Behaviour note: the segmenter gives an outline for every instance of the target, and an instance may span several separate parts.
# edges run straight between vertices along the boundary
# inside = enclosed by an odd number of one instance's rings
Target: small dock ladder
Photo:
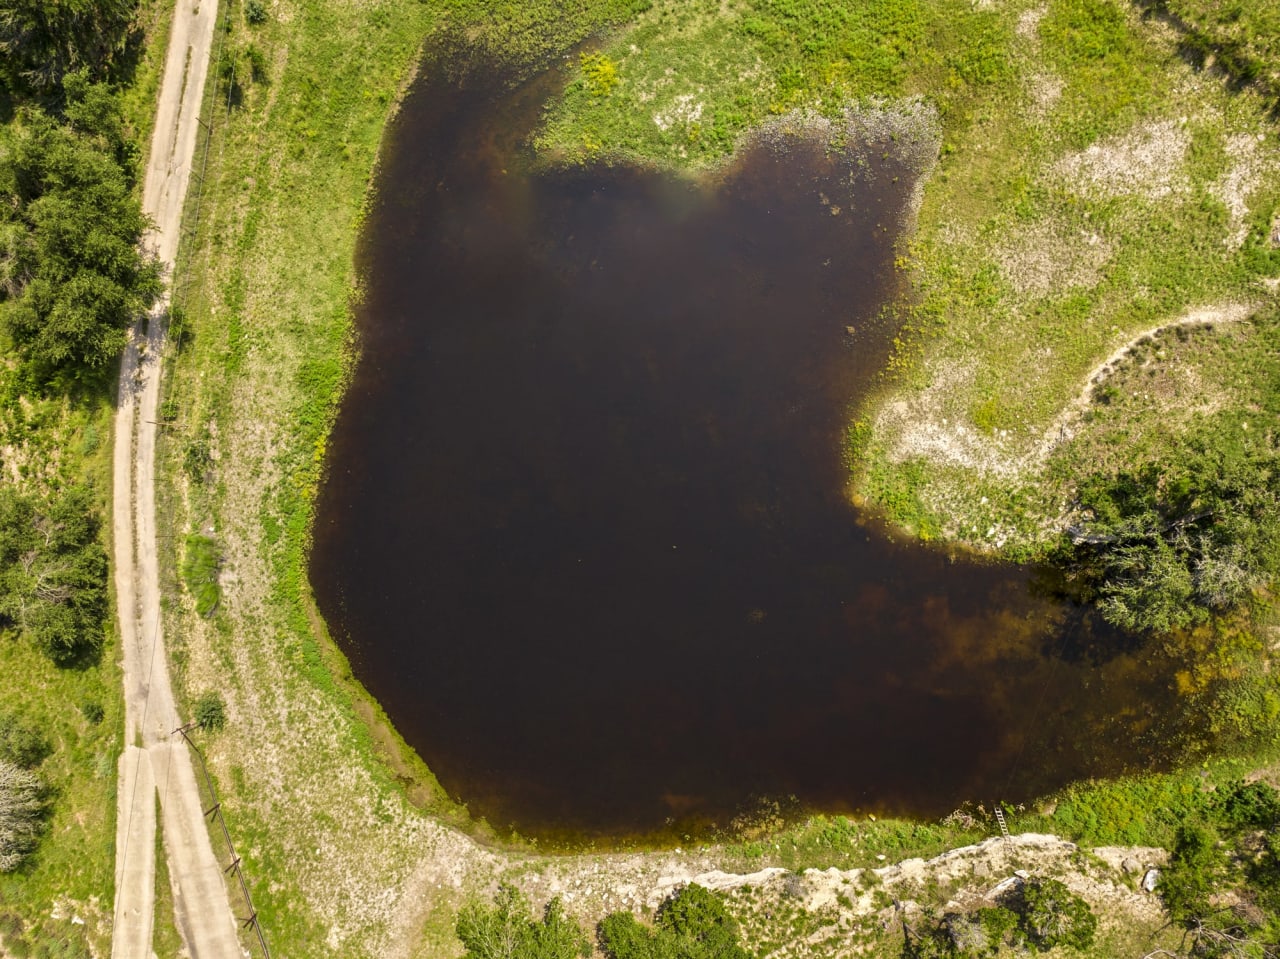
[[[994,808],[994,814],[1000,828],[1001,834],[1006,843],[1011,842],[1011,836],[1007,824],[1003,808],[997,803]]]

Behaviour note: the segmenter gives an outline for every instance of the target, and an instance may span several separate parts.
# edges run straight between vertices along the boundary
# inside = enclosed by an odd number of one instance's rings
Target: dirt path
[[[126,749],[120,761],[116,863],[117,882],[112,951],[114,959],[148,959],[151,954],[151,933],[154,922],[154,836],[157,795],[162,799],[163,831],[180,932],[193,959],[240,959],[242,954],[220,867],[210,844],[189,751],[172,744],[172,732],[180,723],[170,684],[160,614],[154,491],[156,420],[166,298],[136,325],[122,360],[116,421],[113,473],[113,548],[126,703]],[[143,209],[155,226],[143,241],[171,274],[176,256],[184,204],[198,133],[199,114],[218,6],[209,0],[177,0],[143,192]]]

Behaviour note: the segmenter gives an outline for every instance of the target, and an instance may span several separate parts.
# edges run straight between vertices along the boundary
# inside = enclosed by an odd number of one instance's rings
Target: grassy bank
[[[603,40],[550,111],[537,143],[544,158],[566,163],[627,156],[691,171],[716,163],[752,125],[792,110],[834,113],[850,103],[921,96],[939,108],[943,153],[923,195],[916,234],[900,260],[918,295],[900,310],[904,331],[876,404],[850,413],[859,494],[918,532],[1029,555],[1039,547],[1073,481],[1107,449],[1164,456],[1179,435],[1167,424],[1200,415],[1212,430],[1267,394],[1267,292],[1259,229],[1276,206],[1275,146],[1253,94],[1232,92],[1178,57],[1175,36],[1118,1],[893,0],[844,6],[805,1],[497,4],[279,0],[258,24],[233,2],[210,107],[213,130],[204,184],[187,217],[199,229],[183,251],[174,342],[167,360],[161,522],[175,682],[189,701],[212,689],[226,697],[228,726],[203,740],[269,941],[288,956],[434,955],[458,950],[450,929],[455,905],[507,867],[485,826],[471,823],[393,733],[329,640],[309,598],[305,560],[328,432],[357,351],[350,326],[358,232],[383,129],[427,36],[467,44],[527,65],[596,32]],[[1199,309],[1236,310],[1222,331],[1197,328],[1161,357],[1155,376],[1126,367],[1121,376],[1177,377],[1164,402],[1127,406],[1122,394],[1057,426],[1097,364],[1140,331]],[[794,857],[779,837],[725,853],[743,864],[833,865],[855,838],[862,857],[937,851],[989,827],[816,824],[798,833]],[[1037,827],[1093,837],[1118,807],[1106,792],[1082,793]],[[182,577],[190,542],[218,573],[218,600],[188,594]],[[1167,835],[1167,822],[1125,832],[1136,842]],[[1065,441],[1038,453],[1045,431]],[[441,824],[457,824],[481,839],[480,845]]]

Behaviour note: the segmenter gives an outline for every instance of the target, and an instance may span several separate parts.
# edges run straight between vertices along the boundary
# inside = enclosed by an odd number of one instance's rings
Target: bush
[[[1079,950],[1086,950],[1092,946],[1096,932],[1097,920],[1088,903],[1074,894],[1060,881],[1051,879],[1033,880],[1026,882],[1023,891],[1023,907],[1020,911],[1020,926],[1029,942],[1038,949],[1046,950],[1063,945]]]
[[[244,11],[245,18],[248,23],[254,25],[259,25],[265,22],[268,18],[268,12],[264,0],[246,0]]]
[[[94,701],[86,701],[81,704],[80,709],[83,716],[90,725],[97,725],[103,721],[105,714],[104,708],[101,703]]]
[[[465,906],[459,913],[455,928],[456,933],[466,949],[464,959],[584,959],[592,954],[589,940],[579,925],[566,916],[558,898],[548,903],[541,922],[531,916],[527,902],[513,886],[502,885],[492,906],[476,903]]]
[[[34,848],[43,829],[43,815],[46,807],[44,785],[37,775],[4,760],[0,760],[0,873],[15,870]]]
[[[31,769],[40,764],[51,752],[51,746],[47,739],[34,727],[25,724],[16,715],[0,713],[0,761],[6,762],[22,769]]]
[[[202,730],[213,731],[224,729],[226,722],[225,702],[219,693],[212,691],[207,691],[198,698],[195,704],[194,712],[195,720]]]
[[[1169,863],[1162,873],[1159,886],[1160,892],[1171,917],[1184,921],[1193,920],[1210,911],[1209,898],[1216,891],[1226,871],[1227,864],[1216,831],[1206,824],[1190,823],[1179,828]]]
[[[0,487],[0,616],[19,627],[23,635],[58,665],[68,665],[97,654],[101,647],[107,610],[107,554],[98,539],[99,525],[92,494],[85,487],[74,487],[41,502],[6,485]]]
[[[1059,880],[1034,878],[1026,881],[1016,894],[1007,894],[1005,904],[966,912],[947,913],[940,921],[927,914],[921,930],[908,929],[902,954],[909,959],[948,959],[1006,955],[1011,948],[1014,952],[1047,951],[1062,946],[1082,951],[1091,948],[1096,934],[1097,920],[1087,902],[1074,894]]]
[[[749,955],[738,941],[738,926],[720,899],[703,887],[691,883],[665,902],[658,912],[655,929],[651,930],[638,922],[630,912],[617,912],[606,917],[599,925],[600,942],[605,952],[614,959],[748,959]]]

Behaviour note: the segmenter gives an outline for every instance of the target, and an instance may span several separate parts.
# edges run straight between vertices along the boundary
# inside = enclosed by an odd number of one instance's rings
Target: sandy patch
[[[1209,192],[1227,207],[1230,217],[1230,227],[1223,243],[1228,248],[1234,250],[1242,246],[1248,234],[1249,199],[1267,176],[1275,176],[1276,164],[1268,158],[1261,156],[1259,145],[1265,138],[1263,134],[1238,134],[1229,138],[1225,149],[1232,163],[1223,175],[1209,187]]]
[[[1026,80],[1027,91],[1038,115],[1042,117],[1054,106],[1059,99],[1064,87],[1064,81],[1058,76],[1048,73],[1030,74]]]
[[[1160,332],[1177,327],[1217,325],[1238,322],[1250,316],[1254,306],[1240,302],[1194,309],[1175,320],[1144,330],[1128,339],[1089,372],[1080,391],[1040,434],[1022,435],[1002,429],[988,436],[957,414],[953,397],[967,395],[973,382],[974,369],[946,363],[937,368],[930,386],[916,395],[889,403],[882,409],[874,424],[876,434],[889,438],[888,458],[895,463],[920,458],[1006,480],[1020,480],[1043,467],[1053,449],[1073,436],[1092,400],[1093,392],[1124,362],[1136,346]]]
[[[659,111],[653,115],[653,121],[659,129],[665,132],[678,125],[690,126],[699,122],[702,118],[704,110],[704,104],[696,98],[694,94],[683,94],[676,96],[672,104],[665,110]]]
[[[1102,280],[1102,269],[1114,253],[1113,245],[1096,232],[1072,230],[1064,224],[1051,221],[1040,221],[1012,233],[994,252],[1003,277],[1016,292],[1027,298],[1042,297],[1052,292],[1075,288],[1091,288]]]
[[[1063,180],[1070,189],[1087,196],[1106,197],[1134,195],[1157,200],[1186,188],[1182,167],[1191,140],[1184,123],[1166,120],[1141,124],[1126,134],[1097,143],[1080,152],[1069,155],[1053,166],[1052,173]]]
[[[1015,30],[1016,34],[1023,39],[1038,42],[1039,38],[1038,33],[1039,24],[1048,12],[1048,6],[1042,6],[1026,10],[1019,17]]]

